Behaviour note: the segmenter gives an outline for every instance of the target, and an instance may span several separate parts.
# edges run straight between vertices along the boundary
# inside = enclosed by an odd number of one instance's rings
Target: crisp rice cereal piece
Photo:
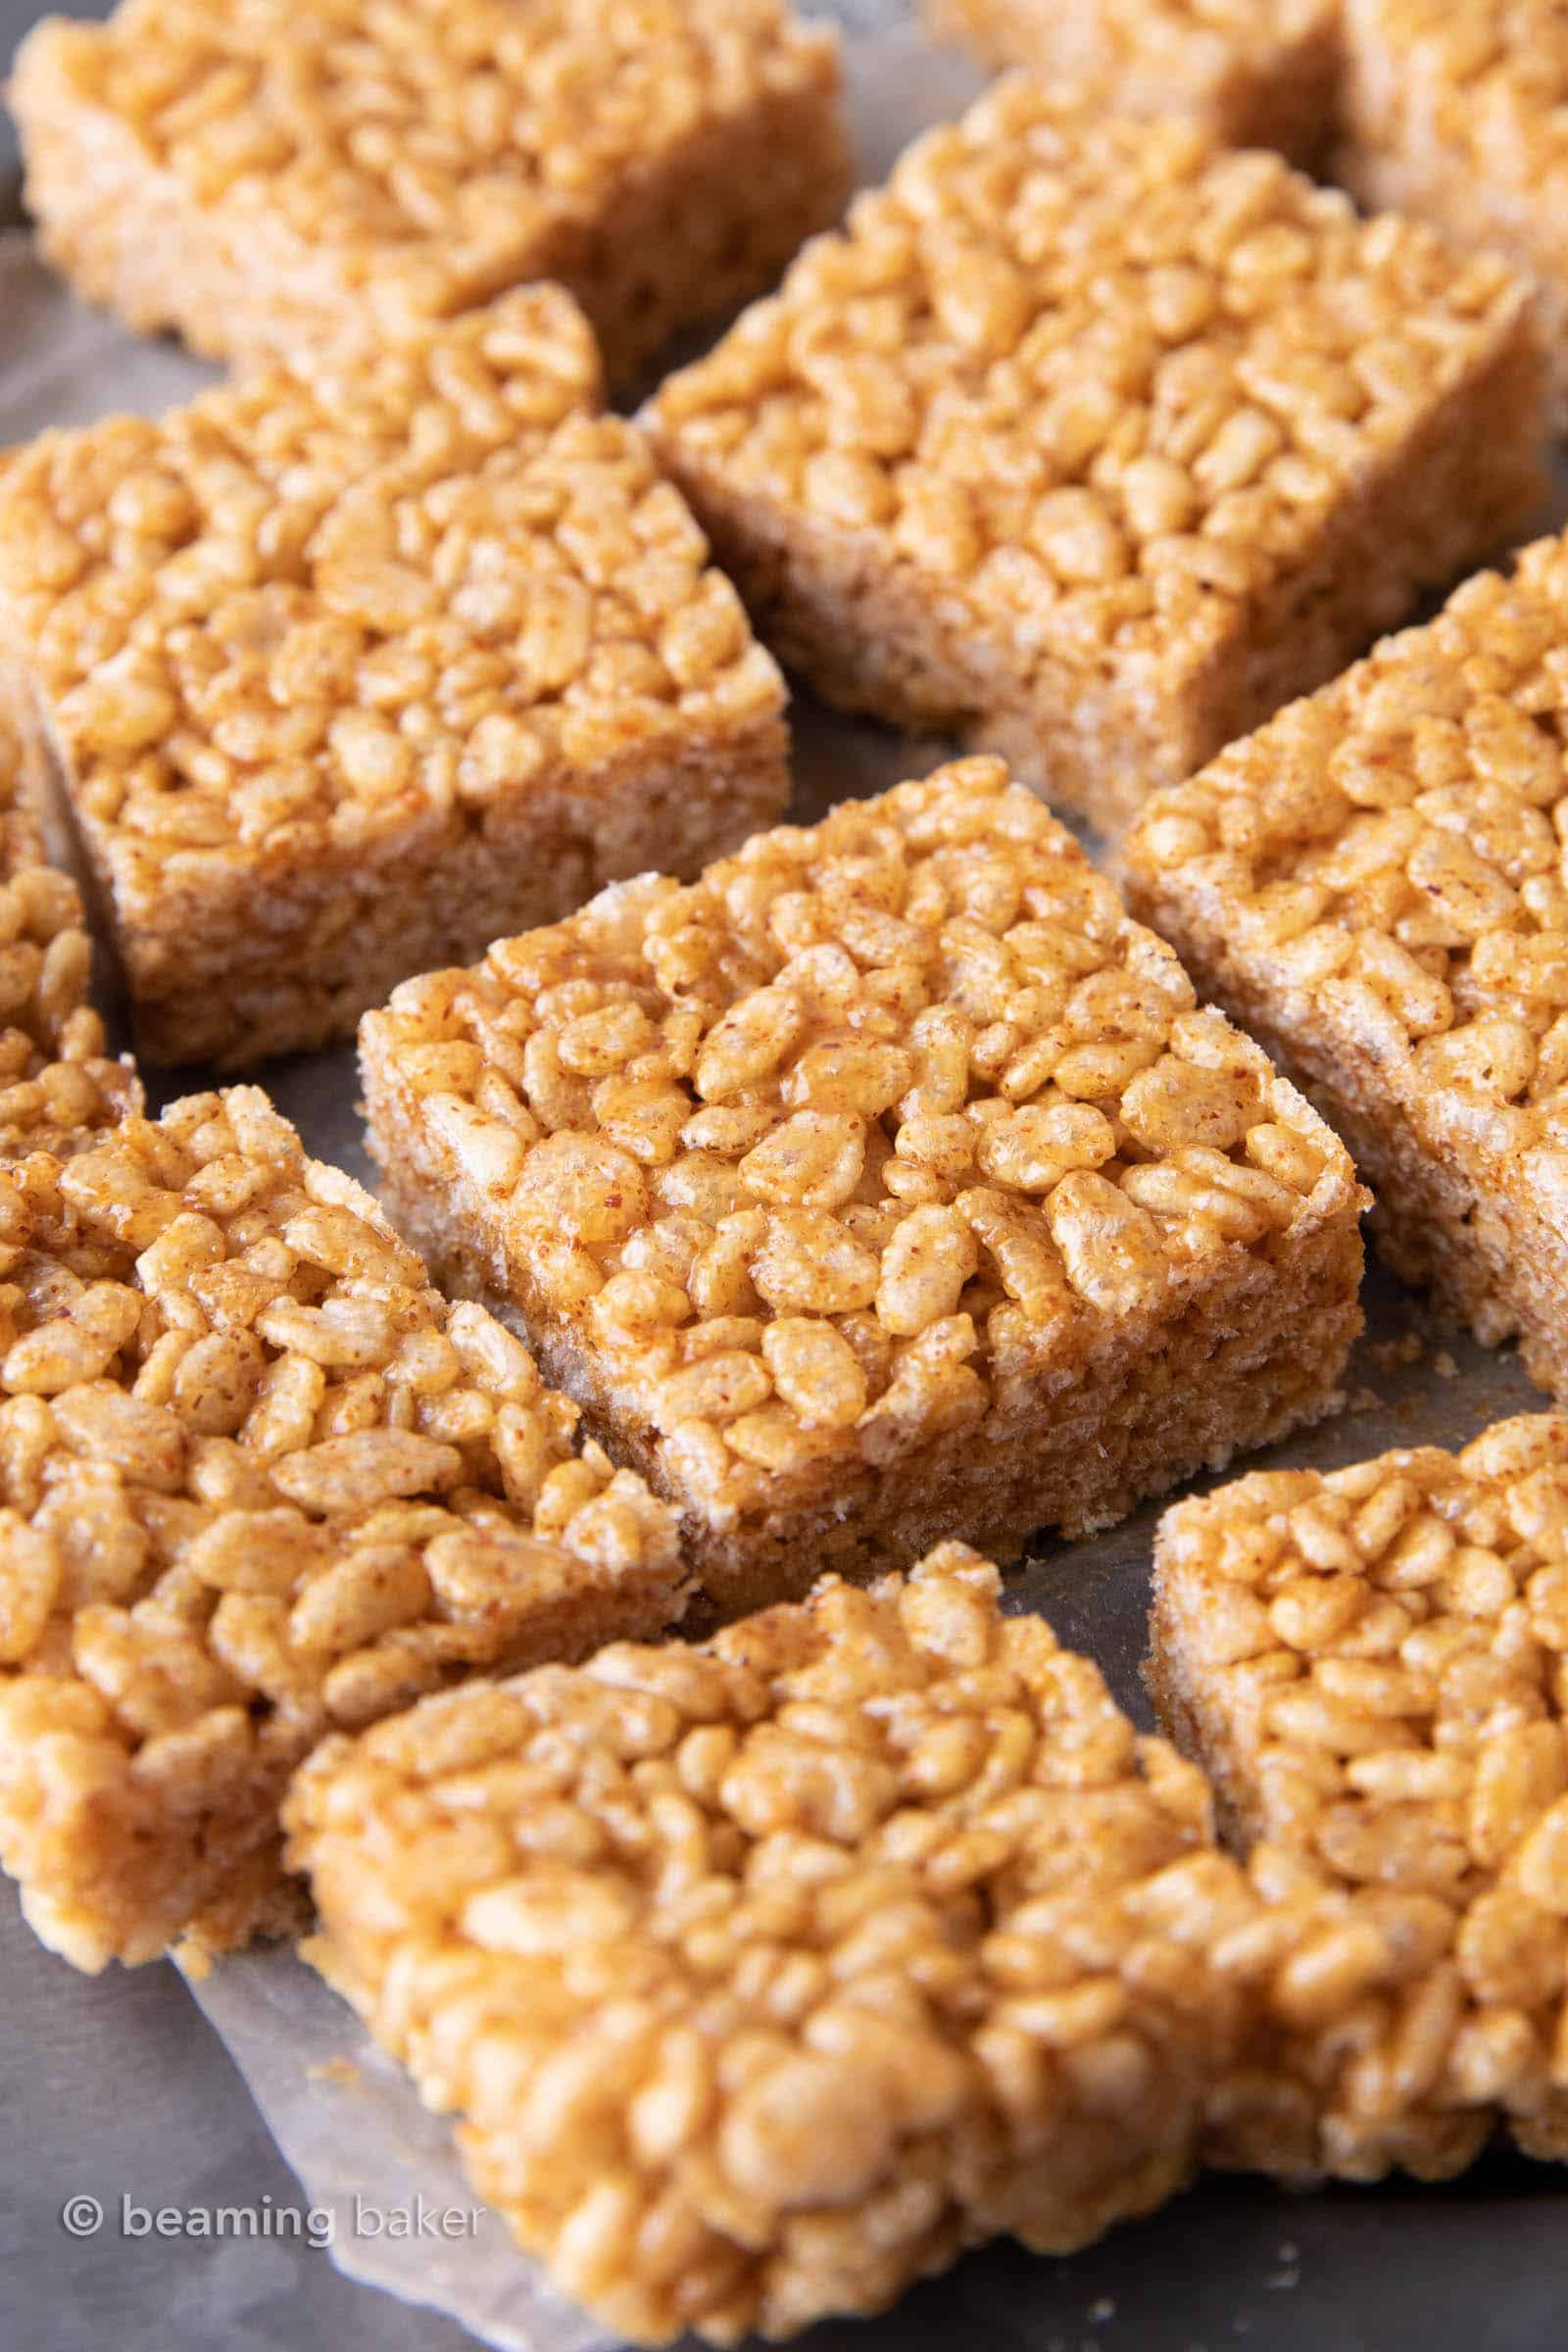
[[[1568,140],[1568,26],[1555,0],[1347,0],[1343,143],[1334,171],[1364,201],[1428,219],[1458,243],[1506,255],[1538,277],[1551,371],[1553,421],[1558,433],[1568,430],[1568,236],[1563,200]]]
[[[368,1196],[341,1173],[314,1161],[258,1088],[176,1102],[156,1123],[131,1117],[100,1148],[65,1162],[39,1152],[0,1176],[0,1859],[22,1886],[24,1914],[43,1940],[84,1969],[152,1958],[176,1937],[230,1944],[280,1916],[277,1809],[288,1775],[325,1731],[364,1724],[470,1670],[583,1655],[612,1636],[656,1634],[680,1614],[684,1585],[670,1513],[594,1446],[573,1451],[574,1406],[543,1386],[524,1348],[475,1305],[448,1308]]]
[[[998,1570],[958,1544],[864,1593],[826,1578],[807,1603],[758,1615],[701,1647],[613,1645],[580,1670],[551,1669],[429,1701],[355,1741],[329,1741],[295,1782],[287,1805],[290,1859],[311,1875],[322,1928],[309,1954],[412,2071],[427,2104],[463,2115],[460,2136],[474,2183],[562,2284],[619,2336],[660,2344],[693,2328],[713,2343],[791,2334],[828,2312],[875,2312],[967,2245],[1004,2232],[1060,2254],[1164,2200],[1186,2178],[1202,2086],[1235,2039],[1237,2002],[1205,1963],[1215,1911],[1248,1907],[1242,1872],[1213,1850],[1205,1784],[1160,1740],[1137,1736],[1091,1662],[1061,1649],[1043,1620],[1001,1617]]]
[[[88,1003],[92,956],[78,895],[70,878],[46,862],[41,814],[24,743],[0,691],[0,1165],[41,1150],[65,1157],[92,1146],[126,1113],[141,1108],[141,1090],[129,1058],[108,1055],[102,1020]]]
[[[1126,850],[1131,903],[1176,946],[1197,979],[1296,1076],[1346,1141],[1376,1195],[1375,1228],[1389,1261],[1493,1344],[1517,1333],[1532,1376],[1568,1400],[1568,538],[1528,548],[1511,579],[1485,572],[1467,583],[1431,626],[1388,640],[1370,659],[1152,804]]]
[[[1217,2158],[1304,2180],[1323,2173],[1369,2180],[1399,2165],[1430,2179],[1455,2173],[1477,2153],[1498,2115],[1528,2153],[1568,2161],[1568,1417],[1545,1415],[1500,1422],[1459,1453],[1402,1449],[1332,1474],[1297,1471],[1250,1476],[1166,1512],[1157,1537],[1151,1684],[1166,1728],[1214,1779],[1223,1825],[1250,1847],[1262,1911],[1214,1947],[1215,1960],[1258,2017],[1249,2044],[1210,2101]]]
[[[25,647],[56,772],[114,927],[146,1057],[226,1065],[330,1041],[409,972],[475,955],[500,934],[564,913],[605,882],[661,861],[689,872],[781,812],[788,792],[782,684],[682,501],[631,426],[582,413],[598,392],[598,357],[570,297],[548,286],[524,290],[360,368],[309,362],[241,378],[154,422],[127,417],[42,438],[11,457],[0,478],[0,610]]]
[[[822,237],[708,356],[667,380],[645,416],[772,648],[832,701],[921,728],[955,728],[1010,758],[1022,778],[1113,831],[1157,785],[1176,781],[1404,616],[1421,588],[1441,586],[1526,524],[1541,503],[1542,368],[1527,286],[1499,262],[1453,257],[1429,229],[1390,218],[1370,222],[1265,153],[1220,153],[1197,125],[1107,117],[1092,100],[1017,76],[1000,83],[960,122],[917,140],[883,190],[856,201],[846,233]]]
[[[948,1535],[1013,1558],[1038,1527],[1104,1527],[1148,1494],[1329,1410],[1358,1314],[1360,1195],[1348,1154],[1256,1048],[1197,1002],[1173,954],[1127,919],[1113,888],[1001,761],[975,758],[802,828],[760,835],[687,890],[655,875],[608,891],[566,923],[496,945],[480,965],[412,980],[361,1027],[366,1106],[388,1205],[450,1283],[520,1317],[553,1380],[581,1400],[596,1436],[682,1508],[688,1546],[711,1603],[725,1614],[798,1595],[822,1565],[858,1576],[906,1564]]]
[[[198,351],[256,359],[304,348],[369,351],[534,277],[564,281],[592,317],[616,381],[627,381],[676,332],[765,288],[807,236],[834,219],[850,184],[836,34],[797,21],[778,0],[124,0],[105,26],[51,18],[22,43],[9,90],[26,157],[26,197],[48,258],[82,291],[145,333],[174,326]]]
[[[1334,134],[1339,82],[1341,0],[924,0],[932,32],[970,47],[991,68],[1021,67],[1044,76],[1073,77],[1092,87],[1104,106],[1142,117],[1192,115],[1224,145],[1274,148],[1304,169],[1319,159]]]

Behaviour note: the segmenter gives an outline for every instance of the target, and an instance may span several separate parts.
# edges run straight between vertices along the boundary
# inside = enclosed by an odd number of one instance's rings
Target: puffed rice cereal
[[[1160,1740],[1138,1738],[1089,1661],[1061,1649],[1041,1619],[1001,1617],[997,1569],[954,1544],[866,1593],[826,1578],[806,1606],[772,1609],[697,1647],[613,1645],[580,1670],[551,1668],[431,1700],[357,1740],[328,1741],[294,1783],[287,1809],[291,1861],[311,1874],[322,1927],[309,1953],[413,2073],[427,2104],[458,2112],[469,2173],[520,2240],[619,2337],[663,2344],[691,2328],[717,2344],[792,2333],[825,2313],[875,2312],[967,2245],[1003,2232],[1059,2253],[1162,2201],[1187,2176],[1203,2084],[1233,2039],[1237,2003],[1203,1951],[1216,1901],[1247,1902],[1241,1872],[1212,1849],[1206,1787]]]
[[[1498,261],[1453,257],[1429,229],[1388,217],[1370,222],[1265,153],[1221,153],[1198,125],[1111,117],[1091,97],[1015,76],[906,151],[885,190],[856,200],[846,232],[822,237],[707,357],[669,378],[646,413],[659,446],[774,650],[833,702],[924,729],[955,729],[1011,759],[1020,777],[1113,831],[1157,785],[1176,781],[1404,617],[1421,588],[1440,587],[1527,525],[1541,502],[1542,368],[1527,285]]]
[[[688,872],[781,812],[787,790],[783,686],[681,499],[630,426],[585,414],[600,389],[592,337],[568,295],[531,288],[359,367],[309,360],[244,376],[153,422],[130,416],[41,438],[10,457],[0,480],[0,611],[25,649],[45,733],[116,933],[145,1057],[225,1065],[329,1042],[409,972],[478,954],[497,935],[567,912],[606,881],[662,861]]]
[[[411,980],[361,1026],[366,1108],[390,1208],[450,1283],[521,1319],[552,1380],[581,1400],[596,1436],[682,1508],[687,1544],[710,1602],[726,1615],[800,1594],[822,1565],[864,1577],[956,1534],[1009,1559],[1045,1525],[1076,1533],[1110,1524],[1143,1496],[1327,1411],[1359,1317],[1361,1196],[1346,1152],[1256,1048],[1197,1000],[1173,954],[1127,919],[1113,887],[998,760],[972,759],[800,828],[760,835],[688,888],[655,875],[608,890],[568,922],[495,945],[480,965]]]
[[[1166,1728],[1213,1777],[1223,1823],[1248,1846],[1260,1910],[1214,1944],[1215,1964],[1253,2009],[1250,2035],[1210,2097],[1211,2155],[1302,2180],[1325,2174],[1373,2180],[1397,2165],[1431,2179],[1456,2173],[1480,2150],[1498,2117],[1528,2153],[1568,2161],[1568,1417],[1545,1415],[1500,1422],[1455,1456],[1434,1448],[1399,1451],[1327,1475],[1301,1470],[1251,1476],[1167,1511],[1158,1534],[1151,1681]]]
[[[50,18],[22,43],[9,89],[26,162],[26,197],[48,258],[84,293],[144,333],[174,326],[195,349],[221,357],[284,356],[302,347],[366,352],[535,277],[564,281],[594,319],[615,379],[628,380],[677,329],[716,316],[767,285],[806,237],[834,219],[849,185],[836,35],[796,20],[780,0],[123,0],[106,26]]]
[[[287,1776],[326,1731],[362,1725],[472,1669],[580,1656],[613,1635],[657,1633],[680,1613],[684,1585],[669,1512],[592,1446],[573,1451],[574,1406],[543,1386],[524,1348],[475,1305],[448,1308],[368,1198],[345,1176],[313,1160],[260,1089],[192,1096],[68,1161],[39,1153],[0,1173],[0,1851],[41,1939],[84,1969],[151,1958],[176,1938],[225,1945],[284,1914],[277,1813]]]
[[[1553,423],[1559,435],[1568,429],[1568,230],[1564,215],[1564,172],[1568,165],[1568,24],[1553,0],[1346,0],[1345,142],[1335,161],[1336,175],[1366,201],[1429,220],[1457,243],[1506,255],[1537,277],[1551,372]]]
[[[0,684],[0,1165],[41,1150],[64,1157],[90,1147],[125,1113],[141,1108],[141,1091],[130,1060],[107,1055],[103,1022],[88,1002],[92,956],[78,895],[71,879],[46,861],[41,815],[29,763]]]
[[[1517,1334],[1532,1376],[1568,1400],[1568,538],[1528,548],[1511,579],[1485,572],[1465,584],[1432,625],[1392,639],[1337,682],[1228,751],[1187,785],[1154,799],[1127,847],[1126,875],[1134,907],[1176,946],[1198,981],[1290,1069],[1347,1142],[1376,1195],[1375,1230],[1392,1264],[1493,1344]]]
[[[1333,137],[1339,93],[1341,0],[925,0],[925,15],[934,33],[968,46],[992,68],[1020,67],[1047,77],[1074,77],[1091,86],[1107,107],[1144,117],[1191,115],[1226,146],[1273,148],[1303,169],[1320,159]]]

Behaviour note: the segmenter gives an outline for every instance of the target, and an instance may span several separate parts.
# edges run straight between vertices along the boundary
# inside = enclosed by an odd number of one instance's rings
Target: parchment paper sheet
[[[446,2122],[424,2112],[400,2071],[371,2045],[349,2011],[292,1952],[273,1947],[223,1961],[191,1990],[240,2068],[310,2206],[332,2216],[332,2258],[347,2275],[446,2312],[504,2352],[588,2352],[612,2339],[552,2290],[466,2184]],[[34,260],[24,234],[15,230],[0,239],[0,445],[120,409],[155,414],[213,378],[216,371],[167,344],[140,344],[75,303]],[[1543,1404],[1512,1354],[1491,1355],[1460,1336],[1432,1328],[1417,1303],[1374,1268],[1369,1281],[1369,1333],[1351,1375],[1352,1410],[1263,1460],[1329,1467],[1400,1444],[1459,1444],[1493,1419]],[[1106,1536],[1082,1544],[1045,1546],[1009,1582],[1010,1606],[1048,1613],[1061,1637],[1097,1657],[1123,1702],[1146,1723],[1150,1714],[1137,1673],[1144,1642],[1150,1545],[1157,1505]],[[876,180],[910,135],[961,107],[980,84],[964,61],[927,46],[897,0],[843,0],[831,10],[846,26],[858,162],[863,180]],[[850,723],[796,703],[797,817],[808,821],[837,799],[874,792],[933,765],[944,750]],[[258,1071],[316,1152],[366,1177],[352,1054],[345,1049]],[[375,2222],[394,2208],[417,2215],[420,2199],[428,2211],[466,2216],[464,2236],[392,2238]],[[1388,1343],[1410,1332],[1422,1342],[1419,1361],[1391,1363]],[[201,1073],[180,1073],[166,1097],[201,1084]]]

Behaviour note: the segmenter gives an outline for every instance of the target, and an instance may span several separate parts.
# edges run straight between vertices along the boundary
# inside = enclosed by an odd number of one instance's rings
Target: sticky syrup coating
[[[438,2107],[458,2110],[471,2178],[562,2285],[618,2335],[660,2344],[694,2327],[714,2343],[792,2333],[827,2312],[872,2312],[967,2244],[1003,2231],[1058,2252],[1161,2200],[1186,2175],[1204,2073],[1227,2044],[1235,2005],[1201,1948],[1221,1887],[1246,1906],[1243,1874],[1212,1850],[1203,1782],[1161,1741],[1138,1738],[1091,1663],[1060,1648],[1041,1619],[1001,1616],[997,1569],[952,1544],[868,1592],[826,1579],[808,1603],[760,1614],[703,1645],[612,1646],[580,1670],[548,1670],[428,1702],[356,1741],[331,1741],[293,1785],[290,1856],[311,1874],[322,1928],[310,1951]]]
[[[544,1387],[524,1348],[474,1305],[448,1308],[369,1199],[347,1178],[313,1159],[258,1088],[187,1098],[67,1162],[38,1153],[6,1172],[0,1191],[0,1853],[41,1936],[83,1968],[151,1957],[180,1936],[229,1943],[287,1913],[277,1857],[277,1809],[288,1773],[326,1731],[370,1720],[471,1669],[582,1653],[617,1633],[653,1633],[680,1613],[684,1582],[669,1516],[636,1478],[573,1444],[576,1408]]]
[[[715,1598],[751,1607],[801,1592],[827,1548],[865,1570],[917,1558],[936,1531],[1020,1545],[1038,1525],[1104,1525],[1142,1493],[1324,1405],[1357,1319],[1359,1192],[1344,1150],[1250,1042],[1202,1006],[1170,950],[1128,919],[1112,885],[1000,761],[975,759],[833,812],[820,825],[760,834],[687,888],[655,876],[608,892],[564,924],[495,944],[482,964],[409,981],[361,1029],[369,1132],[390,1205],[448,1278],[524,1321],[555,1379],[583,1399],[601,1438],[680,1503]]]
[[[1394,2166],[1440,2178],[1471,2161],[1499,2116],[1528,2152],[1568,2159],[1568,1418],[1542,1414],[1498,1423],[1454,1456],[1433,1447],[1398,1451],[1327,1475],[1305,1471],[1254,1474],[1167,1512],[1158,1535],[1151,1682],[1165,1725],[1213,1777],[1224,1819],[1248,1847],[1265,1912],[1230,1953],[1232,1965],[1269,1968],[1254,2039],[1212,2104],[1219,2154],[1293,2177],[1379,2178]]]

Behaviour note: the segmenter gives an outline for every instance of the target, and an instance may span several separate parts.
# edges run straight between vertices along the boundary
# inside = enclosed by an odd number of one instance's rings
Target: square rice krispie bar
[[[709,356],[667,380],[646,414],[660,447],[773,648],[832,701],[918,727],[957,728],[1010,758],[1022,778],[1113,831],[1156,785],[1176,781],[1403,617],[1420,590],[1446,582],[1528,521],[1541,499],[1542,382],[1528,289],[1498,262],[1452,257],[1429,229],[1392,219],[1360,222],[1342,194],[1315,189],[1272,155],[1222,153],[1197,125],[1119,119],[1067,90],[1013,77],[905,154],[886,189],[857,201],[846,232],[820,238]]]
[[[70,878],[47,863],[40,811],[19,732],[0,702],[0,1165],[41,1150],[64,1157],[90,1146],[126,1113],[141,1108],[141,1091],[130,1061],[108,1056],[102,1020],[88,1003],[92,953],[78,896]]]
[[[108,912],[148,1059],[237,1063],[329,1041],[409,972],[479,954],[496,936],[565,913],[605,882],[659,862],[689,872],[782,811],[787,792],[783,685],[683,503],[632,426],[583,413],[599,389],[592,337],[569,296],[547,286],[524,290],[362,368],[303,360],[218,387],[158,422],[126,416],[28,444],[0,472],[0,611],[22,640],[53,767]]]
[[[346,1177],[307,1158],[294,1132],[257,1089],[189,1097],[68,1162],[40,1153],[0,1174],[0,1850],[39,1936],[83,1968],[150,1958],[178,1936],[226,1945],[274,1921],[283,1905],[276,1812],[288,1774],[325,1731],[363,1724],[471,1669],[581,1656],[614,1635],[654,1635],[680,1614],[684,1585],[670,1513],[593,1446],[573,1452],[575,1407],[543,1387],[522,1345],[474,1305],[448,1308],[368,1198]]]
[[[1165,1726],[1213,1778],[1223,1825],[1249,1846],[1262,1911],[1215,1950],[1251,2019],[1250,2037],[1210,2101],[1216,2156],[1304,2180],[1316,2172],[1372,2180],[1397,2165],[1431,2178],[1455,2173],[1477,2153],[1499,2115],[1527,2152],[1568,2161],[1568,1418],[1546,1414],[1499,1423],[1455,1456],[1434,1448],[1396,1452],[1326,1476],[1307,1471],[1254,1475],[1166,1512],[1157,1540],[1151,1682]]]
[[[1320,159],[1333,138],[1338,94],[1341,0],[925,0],[925,15],[934,33],[968,46],[991,68],[1020,67],[1046,77],[1073,77],[1091,86],[1107,107],[1140,117],[1192,116],[1226,146],[1272,148],[1303,168]]]
[[[1370,205],[1392,207],[1431,220],[1459,244],[1500,252],[1537,274],[1550,368],[1553,420],[1559,434],[1568,428],[1568,23],[1555,0],[1347,0],[1343,147],[1335,162],[1336,175]]]
[[[828,2312],[875,2312],[967,2245],[1004,2232],[1059,2253],[1158,2203],[1187,2178],[1202,2087],[1234,2038],[1236,1999],[1205,1966],[1203,1942],[1218,1898],[1235,1904],[1242,1874],[1212,1849],[1206,1787],[1161,1740],[1137,1737],[1090,1661],[1062,1650],[1041,1619],[1001,1617],[997,1569],[952,1544],[866,1593],[826,1578],[807,1605],[766,1611],[703,1645],[612,1646],[580,1670],[549,1669],[430,1700],[356,1741],[328,1741],[292,1786],[289,1859],[311,1874],[322,1930],[308,1952],[413,2073],[427,2104],[457,2111],[472,2180],[558,2280],[620,2337],[662,2344],[693,2328],[714,2343],[789,2335]]]
[[[139,332],[173,327],[198,351],[246,358],[326,348],[364,352],[536,277],[566,283],[590,314],[616,380],[627,381],[672,334],[763,289],[807,237],[835,218],[850,184],[836,34],[799,23],[779,0],[124,0],[105,26],[50,18],[23,42],[8,91],[25,151],[27,201],[49,259],[90,299],[108,305]]]
[[[1200,985],[1274,1052],[1345,1139],[1376,1196],[1376,1229],[1389,1261],[1493,1344],[1516,1333],[1534,1378],[1568,1399],[1568,539],[1530,547],[1511,579],[1486,572],[1467,583],[1431,626],[1389,640],[1368,660],[1152,804],[1126,848],[1131,903],[1177,947]]]
[[[865,1577],[957,1534],[1010,1559],[1036,1529],[1104,1527],[1152,1493],[1329,1410],[1359,1314],[1361,1195],[1345,1150],[1254,1046],[1197,1001],[1174,955],[1134,923],[1071,838],[997,760],[974,759],[802,828],[758,837],[688,889],[655,875],[608,891],[566,923],[496,945],[480,966],[412,980],[361,1027],[366,1106],[389,1206],[450,1283],[521,1319],[552,1380],[580,1400],[595,1435],[681,1507],[688,1549],[711,1604],[725,1615],[800,1594],[822,1565]]]

